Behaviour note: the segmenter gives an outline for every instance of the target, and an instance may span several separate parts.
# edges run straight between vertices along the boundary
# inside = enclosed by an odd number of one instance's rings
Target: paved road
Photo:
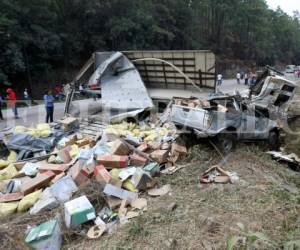
[[[36,124],[45,122],[45,114],[46,116],[44,104],[39,105],[31,106],[30,107],[18,108],[19,119],[15,119],[13,113],[11,109],[3,110],[2,111],[5,120],[0,122],[0,129],[8,127],[14,127],[17,125],[21,125],[29,127],[34,127]],[[94,109],[98,104],[91,99],[87,99],[85,100],[79,100],[74,102],[74,106],[78,108],[83,116],[88,113],[88,110]],[[65,103],[55,103],[54,114],[54,120],[57,120],[63,117],[64,111]]]
[[[34,106],[21,108],[18,109],[20,119],[14,119],[13,113],[10,109],[2,111],[5,118],[5,120],[0,122],[0,129],[7,127],[13,127],[17,125],[21,125],[29,127],[32,126],[33,128],[36,124],[45,122],[45,109],[43,104]],[[81,116],[86,116],[89,111],[95,109],[95,107],[100,105],[99,102],[95,102],[91,99],[77,101],[75,101],[74,104],[80,111]],[[248,88],[243,84],[238,85],[232,78],[231,80],[225,80],[219,88],[219,90],[225,93],[233,93],[236,89],[240,91]],[[58,120],[63,116],[64,108],[65,103],[56,103],[54,111],[54,120]],[[167,90],[169,95],[180,96],[180,91],[176,90]],[[192,96],[196,92],[186,91],[186,97]],[[167,94],[161,90],[161,91],[162,96]],[[207,93],[203,93],[200,95],[207,95]]]
[[[226,93],[232,93],[236,90],[241,91],[243,91],[249,88],[250,87],[244,84],[244,80],[241,80],[241,83],[239,84],[238,85],[235,79],[227,79],[223,81],[222,85],[217,87],[221,92]]]

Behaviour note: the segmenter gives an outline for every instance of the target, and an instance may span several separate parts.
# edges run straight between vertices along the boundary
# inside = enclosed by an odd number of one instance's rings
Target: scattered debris
[[[161,187],[162,188],[157,188],[149,189],[148,191],[148,195],[156,197],[154,196],[163,196],[167,194],[171,191],[171,186],[168,184]]]
[[[64,211],[64,223],[70,231],[80,228],[83,224],[90,227],[88,231],[83,230],[80,234],[92,239],[100,238],[105,232],[113,233],[119,223],[123,224],[147,211],[148,204],[147,195],[154,197],[164,196],[171,192],[171,184],[159,186],[159,173],[171,175],[188,166],[177,164],[188,155],[188,150],[183,141],[178,138],[180,134],[175,125],[185,125],[200,137],[216,137],[229,128],[241,128],[241,120],[257,121],[259,125],[267,127],[267,132],[259,135],[254,130],[250,137],[265,139],[273,132],[279,130],[279,124],[270,118],[256,117],[250,111],[261,110],[270,111],[263,101],[269,100],[268,104],[284,109],[293,93],[294,84],[277,76],[269,76],[261,81],[270,88],[259,91],[252,90],[254,96],[246,98],[239,95],[229,96],[215,96],[207,100],[195,98],[174,98],[168,105],[163,121],[148,118],[134,123],[121,121],[128,118],[132,118],[151,108],[153,104],[135,67],[125,56],[118,52],[102,54],[103,58],[98,63],[96,71],[90,79],[89,86],[94,86],[96,91],[101,91],[104,107],[122,109],[126,106],[130,109],[117,116],[110,114],[110,124],[97,120],[81,119],[69,116],[53,124],[38,124],[35,128],[15,127],[12,134],[5,139],[8,155],[0,160],[0,218],[17,213],[24,213],[29,211],[29,215],[41,214],[63,205]],[[25,242],[35,249],[60,249],[62,242],[62,234],[59,220],[53,219],[32,228],[26,237]],[[200,178],[201,183],[234,183],[240,180],[237,173],[226,171],[216,164],[207,170]],[[236,138],[230,132],[223,139],[219,138],[216,143],[223,146],[224,151],[230,151]],[[300,160],[295,154],[285,155],[274,151],[268,152],[278,159],[299,165]],[[287,86],[286,91],[278,90],[272,100],[268,91],[275,86]],[[166,247],[172,249],[176,247],[177,241],[169,238],[165,243]],[[177,208],[177,202],[172,202],[165,207],[166,211],[171,212]],[[123,87],[133,83],[136,86],[125,93]],[[93,195],[85,189],[92,186],[97,192]],[[291,192],[297,192],[287,185],[282,187]],[[214,124],[216,117],[218,113],[218,124]],[[285,99],[287,90],[289,98]],[[90,226],[94,222],[95,226]]]
[[[298,165],[300,165],[300,159],[297,155],[293,153],[289,154],[285,154],[281,152],[273,151],[268,151],[267,154],[269,154],[273,156],[273,157],[279,161],[287,162],[288,163],[292,163]]]
[[[221,167],[217,166],[213,166],[206,171],[204,173],[200,178],[200,182],[203,183],[224,183],[222,184],[229,183],[234,183],[238,181],[239,179],[237,173],[233,172],[229,172],[222,169]]]
[[[94,207],[92,205],[85,195],[65,203],[64,205],[65,217],[65,223],[68,228],[73,228],[78,226],[81,224],[94,219],[96,218],[95,211]]]
[[[96,225],[90,228],[87,234],[87,237],[91,239],[95,239],[100,238],[105,231],[106,231],[106,227],[104,223],[104,225],[100,224],[101,225]]]
[[[60,223],[56,220],[50,220],[32,228],[27,235],[25,239],[25,241],[28,245],[34,249],[39,250],[60,250],[61,248],[62,240],[62,236],[59,224]]]

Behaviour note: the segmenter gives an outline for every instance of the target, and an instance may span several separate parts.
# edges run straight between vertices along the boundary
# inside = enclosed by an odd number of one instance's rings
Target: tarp
[[[12,150],[17,150],[21,151],[24,150],[32,152],[36,152],[43,151],[50,152],[54,146],[58,138],[54,137],[56,136],[44,138],[37,138],[31,135],[24,133],[18,133],[11,136],[7,144],[8,148]]]

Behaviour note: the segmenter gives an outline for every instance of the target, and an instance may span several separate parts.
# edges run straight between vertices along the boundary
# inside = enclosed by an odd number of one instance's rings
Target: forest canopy
[[[274,10],[269,9],[265,0],[126,0],[0,0],[1,11],[0,16],[0,82],[14,81],[14,79],[27,79],[24,81],[36,81],[48,77],[58,70],[66,75],[73,68],[79,68],[93,51],[116,50],[143,50],[158,49],[162,50],[189,49],[210,49],[223,58],[246,60],[251,60],[261,65],[265,64],[288,63],[300,64],[300,33],[299,12],[292,17],[280,9]]]

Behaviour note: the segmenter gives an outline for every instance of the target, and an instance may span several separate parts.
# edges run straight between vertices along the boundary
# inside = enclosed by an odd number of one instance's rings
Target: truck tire
[[[279,133],[276,131],[271,131],[269,132],[268,143],[271,151],[272,150],[278,150],[280,146]]]
[[[229,154],[235,148],[237,141],[236,135],[232,133],[225,133],[217,135],[216,140],[216,145],[219,150],[225,155]]]

